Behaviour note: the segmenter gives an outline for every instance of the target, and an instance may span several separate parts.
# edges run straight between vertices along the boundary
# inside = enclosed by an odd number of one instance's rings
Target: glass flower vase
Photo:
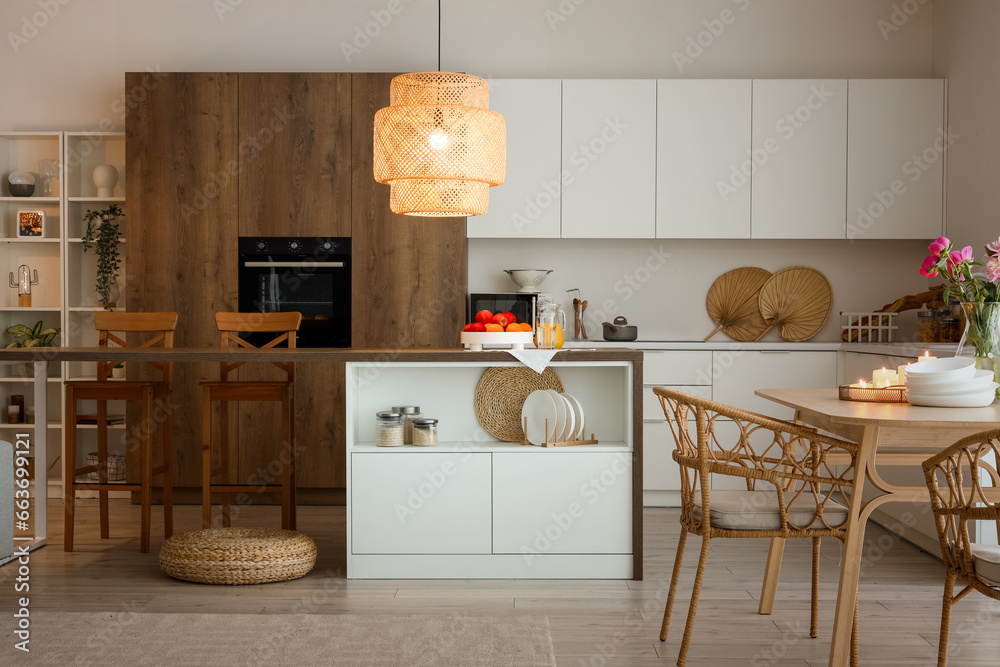
[[[962,302],[962,306],[966,320],[965,331],[958,345],[956,356],[971,356],[975,358],[977,368],[993,372],[995,383],[1000,377],[1000,365],[997,360],[1000,355],[1000,302]],[[1000,397],[1000,389],[997,396]]]

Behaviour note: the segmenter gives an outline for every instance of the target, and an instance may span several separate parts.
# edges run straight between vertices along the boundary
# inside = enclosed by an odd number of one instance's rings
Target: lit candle
[[[859,379],[858,383],[851,384],[850,386],[854,388],[867,388],[868,385],[866,383],[864,379]]]
[[[884,367],[881,369],[875,370],[873,374],[873,383],[875,388],[883,388],[890,385],[891,380],[891,376],[895,376],[895,372],[889,371]]]
[[[918,357],[918,362],[928,361],[931,360],[936,359],[936,357],[930,355],[929,353],[930,352],[925,350],[924,355]]]
[[[898,366],[897,373],[897,384],[901,385],[905,384],[905,378],[906,368],[910,363]]]

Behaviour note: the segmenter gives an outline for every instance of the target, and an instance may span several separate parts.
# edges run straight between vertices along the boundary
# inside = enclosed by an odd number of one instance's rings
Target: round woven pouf
[[[159,561],[161,569],[172,578],[199,583],[230,585],[257,584],[289,580],[301,577],[311,571],[315,564],[317,553],[314,541],[306,535],[291,530],[248,528],[224,528],[220,529],[206,529],[176,534],[167,539],[160,550]]]

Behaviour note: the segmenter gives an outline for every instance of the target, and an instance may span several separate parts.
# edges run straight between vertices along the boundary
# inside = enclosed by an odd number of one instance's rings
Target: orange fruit
[[[502,332],[504,331],[503,327],[498,324],[490,323],[485,325],[487,332]]]

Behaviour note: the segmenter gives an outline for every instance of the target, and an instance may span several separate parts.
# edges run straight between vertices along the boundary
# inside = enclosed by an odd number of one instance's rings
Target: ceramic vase
[[[97,190],[97,197],[113,197],[114,189],[118,182],[119,175],[117,169],[111,165],[99,165],[94,168],[92,177]]]

